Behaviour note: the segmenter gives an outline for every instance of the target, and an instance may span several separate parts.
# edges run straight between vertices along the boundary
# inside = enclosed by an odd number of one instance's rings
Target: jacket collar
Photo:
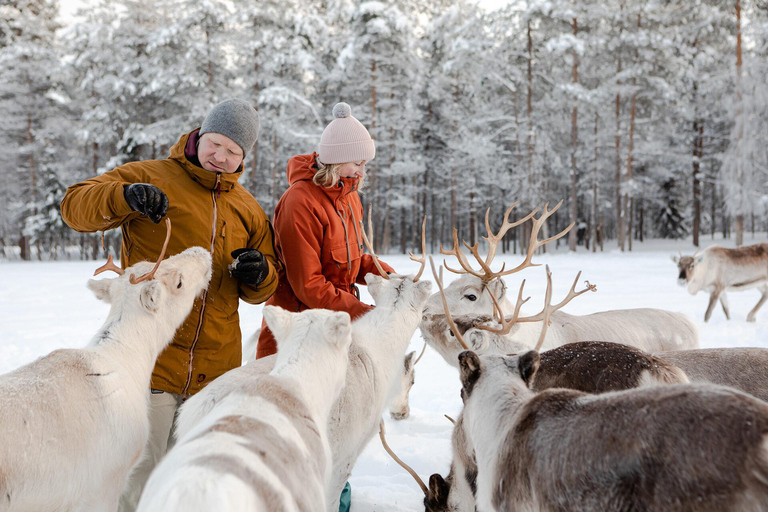
[[[209,171],[201,167],[197,158],[196,151],[197,140],[199,139],[199,127],[191,132],[181,136],[179,140],[171,149],[169,158],[175,160],[187,173],[191,178],[202,186],[210,190],[215,190],[220,183],[220,190],[227,192],[233,188],[242,174],[244,169],[243,164],[241,164],[239,169],[234,173],[220,173]]]

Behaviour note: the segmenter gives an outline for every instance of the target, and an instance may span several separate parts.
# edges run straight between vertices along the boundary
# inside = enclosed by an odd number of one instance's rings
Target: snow
[[[635,241],[632,254],[612,249],[603,253],[587,253],[582,247],[575,255],[564,252],[565,244],[553,253],[538,256],[534,261],[548,264],[553,273],[554,290],[553,303],[561,300],[579,270],[583,270],[579,289],[587,279],[599,290],[577,298],[564,309],[569,313],[584,314],[611,309],[655,307],[684,313],[694,319],[701,331],[701,347],[738,346],[768,346],[768,306],[758,314],[756,323],[745,322],[746,315],[759,299],[756,291],[729,294],[732,321],[727,321],[718,305],[708,325],[702,322],[709,297],[704,293],[691,297],[684,288],[677,286],[677,266],[669,259],[681,248],[690,255],[690,242],[651,241],[642,244]],[[100,262],[0,262],[0,373],[5,373],[59,348],[84,346],[106,317],[109,306],[98,301],[84,285]],[[411,392],[411,418],[397,423],[386,414],[387,438],[391,448],[427,482],[431,473],[447,474],[450,462],[450,435],[452,426],[443,415],[456,416],[461,409],[458,372],[447,365],[430,347],[416,369],[416,382]],[[351,477],[353,512],[423,510],[423,495],[411,477],[388,457],[376,436],[361,456]],[[526,295],[533,296],[525,309],[531,314],[541,303],[545,287],[544,266],[524,271]],[[245,339],[261,324],[261,306],[241,305],[241,323]],[[417,266],[404,255],[381,257],[401,272],[413,272]],[[521,255],[498,255],[495,269],[505,260],[508,268],[521,262]],[[423,343],[417,330],[409,350],[420,350]],[[515,294],[521,278],[507,278],[511,294]],[[754,240],[747,233],[745,243],[756,243],[766,238],[764,234]],[[712,243],[708,235],[701,240],[706,246]],[[444,277],[448,283],[456,277],[449,273]],[[362,299],[371,302],[364,289]],[[429,270],[423,278],[432,280]]]

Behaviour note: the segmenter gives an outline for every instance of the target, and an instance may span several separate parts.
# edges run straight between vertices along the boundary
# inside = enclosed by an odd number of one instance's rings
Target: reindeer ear
[[[492,283],[492,291],[495,295],[498,301],[504,298],[506,293],[507,288],[505,282],[500,278],[496,278]]]
[[[325,321],[324,325],[326,338],[329,342],[338,346],[343,346],[344,344],[348,343],[351,338],[351,322],[349,314],[345,312],[336,312],[329,316]]]
[[[369,290],[369,292],[373,297],[375,299],[379,291],[384,280],[381,276],[371,273],[367,273],[364,278]]]
[[[432,286],[432,282],[427,280],[419,280],[415,285],[417,292],[418,299],[418,303],[421,303],[427,299],[431,294]]]
[[[463,351],[459,356],[460,376],[463,388],[462,391],[462,396],[467,397],[470,395],[475,384],[480,377],[485,368],[483,363],[475,353],[471,351]]]
[[[447,506],[449,490],[449,487],[441,475],[437,474],[432,474],[429,479],[429,493],[427,497],[428,505],[426,510],[440,510]]]
[[[414,365],[413,361],[416,354],[416,353],[414,350],[405,356],[404,363],[404,367],[405,373],[409,373],[413,367]]]
[[[672,254],[671,259],[675,264],[678,264],[680,260],[681,259],[677,256],[673,255]]]
[[[153,280],[141,285],[142,287],[140,293],[140,302],[144,309],[151,313],[155,313],[158,311],[163,291],[163,287],[160,282]]]
[[[540,364],[540,356],[538,352],[532,350],[518,356],[518,368],[521,378],[529,388],[533,377],[539,368]]]
[[[290,331],[292,320],[291,313],[277,306],[265,306],[263,310],[263,315],[267,325],[274,335],[275,338],[278,342],[286,337]]]
[[[694,264],[697,264],[702,262],[705,256],[701,255],[694,258]]]
[[[111,285],[114,279],[90,279],[87,283],[87,287],[95,294],[96,298],[102,301],[107,303],[111,303],[111,297],[110,293]]]

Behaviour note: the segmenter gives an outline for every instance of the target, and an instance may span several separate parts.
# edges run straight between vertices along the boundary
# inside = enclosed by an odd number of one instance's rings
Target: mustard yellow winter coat
[[[172,223],[172,233],[167,252],[171,256],[193,246],[201,246],[211,251],[213,258],[213,271],[209,286],[203,297],[196,299],[192,312],[177,332],[172,342],[159,357],[153,372],[151,388],[184,395],[193,395],[215,378],[241,364],[241,336],[238,311],[239,298],[251,304],[265,302],[277,288],[277,271],[279,264],[274,251],[272,229],[266,214],[251,194],[237,182],[243,168],[232,174],[210,172],[196,165],[186,156],[195,153],[193,144],[197,137],[197,130],[182,136],[167,159],[128,163],[104,174],[69,187],[61,205],[62,217],[69,226],[80,232],[94,232],[122,228],[121,265],[125,268],[143,260],[156,261],[165,238],[165,223],[154,224],[146,216],[131,210],[124,198],[123,185],[134,183],[150,183],[161,189],[169,198],[168,216]],[[229,274],[227,267],[232,261],[230,252],[239,248],[250,248],[260,250],[269,262],[270,270],[265,280],[257,287],[241,284]]]

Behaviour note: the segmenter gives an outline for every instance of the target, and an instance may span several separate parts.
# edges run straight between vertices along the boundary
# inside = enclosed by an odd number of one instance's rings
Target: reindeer
[[[325,511],[325,489],[330,472],[331,460],[327,434],[327,423],[330,410],[343,386],[348,362],[348,350],[352,338],[349,314],[324,310],[308,310],[301,313],[290,313],[274,306],[265,306],[264,316],[278,343],[279,348],[274,368],[269,374],[253,380],[218,403],[208,415],[179,441],[151,475],[138,506],[139,511],[181,510],[190,512],[218,510],[237,511]]]
[[[478,356],[469,350],[459,356],[464,405],[463,420],[477,460],[477,504],[479,510],[562,510],[564,505],[572,511],[602,510],[729,511],[763,511],[768,499],[768,404],[727,387],[697,384],[648,387],[593,396],[573,390],[553,389],[536,394],[529,388],[541,361],[536,350],[513,356]]]
[[[562,201],[551,210],[545,205],[541,215],[536,219],[537,208],[521,220],[510,224],[508,217],[516,203],[506,211],[500,230],[495,235],[489,226],[488,211],[485,218],[489,251],[485,260],[478,255],[478,244],[471,246],[464,244],[481,267],[479,271],[472,268],[467,257],[460,249],[456,229],[453,234],[453,248],[448,251],[441,248],[442,254],[455,256],[462,270],[445,267],[450,271],[462,275],[445,289],[443,296],[437,293],[428,300],[420,327],[425,340],[450,364],[455,366],[458,353],[465,349],[457,343],[452,331],[445,328],[444,311],[448,310],[453,317],[464,318],[464,324],[472,324],[471,316],[476,317],[475,326],[495,332],[498,336],[475,332],[469,338],[475,342],[478,352],[506,354],[533,347],[542,331],[541,320],[544,312],[528,317],[521,317],[518,310],[528,299],[521,299],[525,280],[521,285],[517,303],[513,305],[506,297],[506,286],[500,278],[537,265],[531,262],[535,251],[547,243],[565,235],[572,226],[545,240],[538,240],[538,234],[545,222],[561,205]],[[633,309],[608,311],[582,316],[570,315],[558,310],[578,295],[575,291],[578,275],[566,299],[551,309],[551,321],[543,346],[549,348],[577,341],[607,341],[623,343],[649,352],[698,348],[698,331],[695,325],[683,315],[656,309]],[[491,267],[499,243],[507,231],[530,218],[533,222],[530,240],[524,261],[514,268],[494,272]],[[491,317],[502,326],[497,329],[487,324]]]
[[[157,263],[140,262],[124,270],[114,265],[111,259],[93,275],[112,269],[120,275],[113,279],[89,280],[88,286],[98,298],[112,305],[106,320],[85,348],[58,350],[0,377],[0,425],[5,441],[0,444],[0,511],[115,511],[131,470],[141,457],[149,432],[148,409],[149,383],[156,358],[171,340],[176,330],[191,311],[196,297],[207,287],[211,274],[211,257],[208,251],[196,246],[163,260],[170,235],[169,222],[167,238]]]
[[[748,289],[757,288],[761,294],[759,301],[747,316],[747,322],[755,322],[757,313],[768,298],[768,244],[763,243],[732,249],[713,246],[691,256],[681,256],[672,258],[677,265],[679,273],[678,282],[681,286],[687,286],[688,291],[692,296],[703,290],[710,292],[710,297],[704,320],[708,322],[719,299],[726,319],[730,320],[729,308],[726,295],[726,291],[743,291]]]
[[[349,350],[349,363],[344,387],[332,409],[328,424],[333,466],[327,490],[327,510],[337,510],[340,494],[360,454],[376,432],[382,413],[396,390],[407,347],[421,317],[422,310],[431,290],[431,282],[419,280],[426,261],[424,257],[418,258],[411,256],[423,265],[416,276],[391,275],[384,277],[369,274],[365,277],[368,289],[376,305],[374,309],[352,323],[352,343]],[[269,356],[224,374],[186,402],[180,409],[176,430],[176,438],[183,438],[218,402],[251,380],[270,371],[275,366],[275,356]],[[373,250],[366,235],[364,240],[373,256]]]

